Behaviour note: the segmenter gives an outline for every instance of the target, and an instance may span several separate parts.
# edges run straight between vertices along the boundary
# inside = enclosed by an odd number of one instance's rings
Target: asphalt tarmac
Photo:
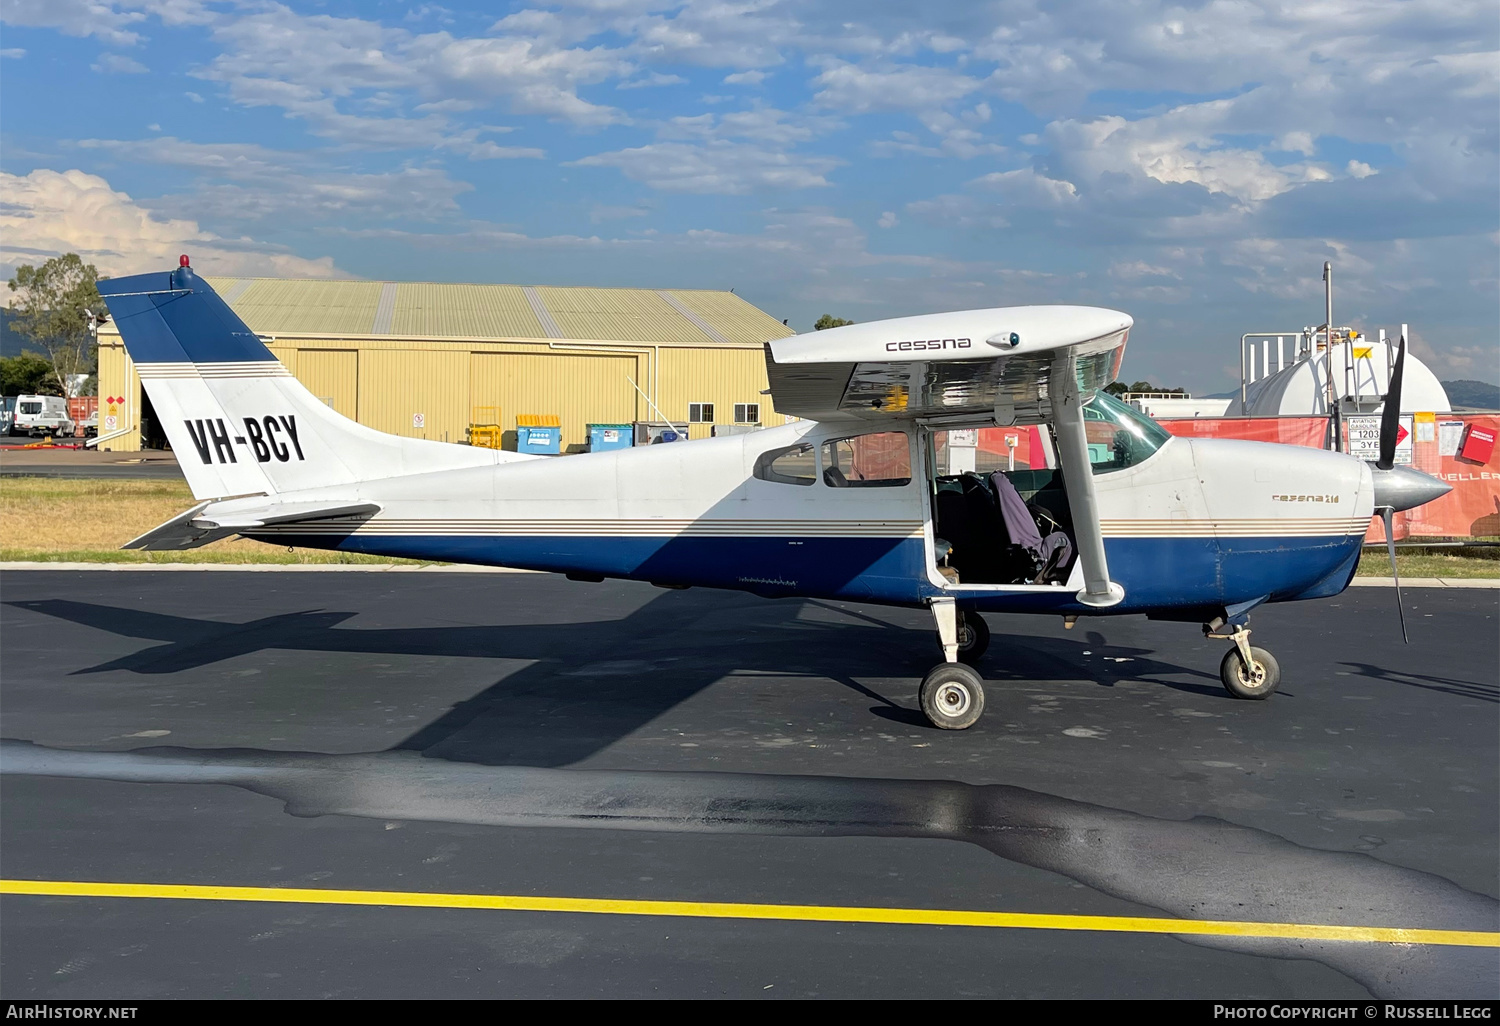
[[[125,452],[103,451],[81,447],[81,440],[68,440],[59,447],[32,446],[32,440],[18,437],[0,440],[0,477],[39,477],[68,479],[183,480],[183,475],[174,454],[169,451],[152,450]]]
[[[919,611],[513,574],[26,572],[0,575],[0,863],[5,881],[45,881],[44,893],[0,897],[0,991],[5,998],[292,997],[1146,997],[1237,998],[1496,997],[1500,857],[1500,680],[1496,590],[1407,590],[1412,645],[1402,646],[1389,588],[1257,611],[1254,641],[1279,657],[1283,690],[1267,702],[1232,701],[1217,682],[1224,646],[1189,625],[1101,617],[1065,631],[1058,619],[993,616],[985,719],[966,733],[929,729],[915,712],[917,680],[939,657],[929,617]],[[1439,931],[1404,944],[1338,927]],[[141,897],[99,897],[104,883],[141,885]],[[176,886],[257,888],[228,895]]]

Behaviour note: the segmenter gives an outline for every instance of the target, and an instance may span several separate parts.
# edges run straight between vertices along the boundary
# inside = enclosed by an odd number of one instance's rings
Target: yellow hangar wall
[[[760,425],[771,426],[786,422],[771,406],[761,343],[702,346],[648,342],[426,339],[274,335],[267,343],[273,354],[318,398],[349,418],[386,433],[463,443],[470,423],[496,422],[504,431],[514,431],[518,414],[552,414],[561,418],[564,450],[579,451],[587,442],[587,424],[670,420],[697,438],[710,436],[715,425],[734,424],[736,404],[759,404]],[[107,328],[99,334],[100,436],[123,432],[99,443],[107,451],[139,450],[140,382],[117,334]],[[714,405],[714,423],[688,424],[690,403]],[[112,397],[126,399],[113,412],[105,400]],[[659,415],[642,393],[652,397]]]

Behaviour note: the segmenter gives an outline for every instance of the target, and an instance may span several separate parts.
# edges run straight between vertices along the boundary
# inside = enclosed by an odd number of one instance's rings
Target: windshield
[[[1110,473],[1144,462],[1173,436],[1149,417],[1100,390],[1084,408],[1085,426],[1091,465],[1094,474]]]

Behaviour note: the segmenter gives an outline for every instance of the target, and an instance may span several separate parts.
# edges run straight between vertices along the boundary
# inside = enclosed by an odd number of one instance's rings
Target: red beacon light
[[[179,260],[179,267],[189,267],[190,263],[189,256],[186,254],[181,254]]]

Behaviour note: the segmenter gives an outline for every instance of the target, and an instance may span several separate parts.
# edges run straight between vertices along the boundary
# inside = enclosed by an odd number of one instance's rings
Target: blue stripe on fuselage
[[[773,597],[795,595],[915,606],[944,591],[925,580],[925,543],[919,538],[546,536],[352,535],[338,537],[277,532],[265,539],[279,544],[435,561],[597,574],[669,584],[730,588]],[[1362,544],[1361,536],[1228,538],[1106,538],[1111,577],[1125,587],[1123,603],[1103,611],[1082,607],[1063,587],[1018,593],[960,588],[950,590],[966,607],[994,611],[1035,612],[1138,613],[1175,608],[1220,605],[1270,596],[1272,601],[1336,593],[1347,581],[1348,569]]]

